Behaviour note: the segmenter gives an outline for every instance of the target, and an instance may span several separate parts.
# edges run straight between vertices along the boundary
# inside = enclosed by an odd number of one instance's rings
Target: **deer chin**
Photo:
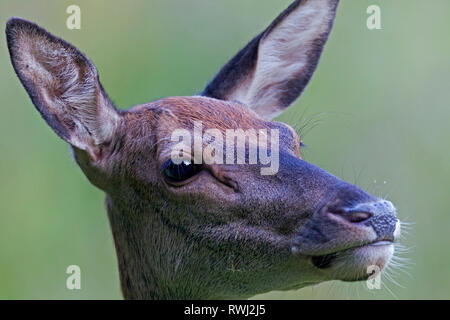
[[[394,245],[392,241],[386,241],[380,240],[365,245],[344,250],[320,256],[314,256],[310,259],[313,265],[325,273],[334,280],[351,281],[357,281],[366,280],[371,276],[380,273],[389,263],[394,253]]]

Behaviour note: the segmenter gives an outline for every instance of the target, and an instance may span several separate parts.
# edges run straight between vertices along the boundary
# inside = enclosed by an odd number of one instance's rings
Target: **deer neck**
[[[200,248],[198,243],[189,237],[182,229],[175,226],[163,218],[162,211],[155,204],[127,201],[127,197],[106,195],[106,204],[117,253],[121,286],[123,294],[126,299],[205,299],[212,298],[214,293],[209,290],[210,286],[205,283],[208,266],[203,263],[205,251]]]

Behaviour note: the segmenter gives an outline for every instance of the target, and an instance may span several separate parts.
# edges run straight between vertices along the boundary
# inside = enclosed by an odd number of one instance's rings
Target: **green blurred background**
[[[303,139],[308,147],[304,153],[305,159],[396,204],[401,219],[414,223],[402,245],[409,250],[401,256],[410,259],[394,277],[395,282],[385,279],[381,290],[368,290],[363,283],[331,282],[293,292],[273,292],[256,298],[297,299],[307,298],[432,299],[450,299],[450,216],[449,212],[450,186],[450,41],[448,32],[450,28],[450,0],[342,0],[335,26],[315,76],[299,102],[278,119],[298,126],[299,114],[312,119],[308,128],[320,121]],[[103,203],[103,194],[89,183],[72,160],[67,145],[57,137],[39,116],[12,70],[2,31],[0,42],[0,299],[121,299],[114,247]],[[223,64],[289,4],[290,0],[249,0],[51,1],[2,0],[0,4],[0,25],[4,26],[9,16],[19,16],[33,21],[77,46],[91,58],[98,68],[104,87],[118,106],[123,108],[171,95],[190,95],[198,92]],[[66,267],[72,264],[80,265],[82,274],[82,290],[66,290]],[[369,31],[366,26],[366,9],[371,3],[381,6],[382,30]],[[81,30],[68,30],[66,9],[71,3],[81,6]]]

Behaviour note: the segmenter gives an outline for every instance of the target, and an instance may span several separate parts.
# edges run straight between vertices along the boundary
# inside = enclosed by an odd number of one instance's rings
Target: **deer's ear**
[[[225,100],[238,100],[246,104],[264,118],[268,119],[272,118],[280,113],[298,98],[309,81],[316,68],[322,51],[332,27],[339,0],[297,0],[275,19],[269,27],[255,38],[228,63],[222,69],[203,91],[203,95]]]
[[[82,53],[73,46],[36,25],[20,18],[12,18],[7,22],[6,31],[7,41],[13,67],[34,104],[50,127],[63,139],[78,149],[85,150],[94,158],[96,158],[96,151],[102,144],[106,144],[111,140],[119,120],[119,115],[104,92],[99,81],[96,68]]]

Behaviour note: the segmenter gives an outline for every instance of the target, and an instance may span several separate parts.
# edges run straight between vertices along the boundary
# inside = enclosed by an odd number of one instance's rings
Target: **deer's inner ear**
[[[224,100],[238,100],[255,110],[260,116],[266,119],[272,119],[295,101],[304,90],[317,66],[322,51],[332,27],[338,4],[338,0],[297,0],[283,12],[260,34],[256,37],[220,70],[216,77],[210,82],[203,92],[202,95]]]
[[[48,32],[35,24],[19,18],[13,18],[8,21],[6,30],[8,46],[14,68],[35,106],[52,129],[63,139],[79,149],[88,151],[111,140],[119,120],[118,113],[109,100],[99,81],[96,68],[86,56],[73,46],[63,40],[52,35]]]

